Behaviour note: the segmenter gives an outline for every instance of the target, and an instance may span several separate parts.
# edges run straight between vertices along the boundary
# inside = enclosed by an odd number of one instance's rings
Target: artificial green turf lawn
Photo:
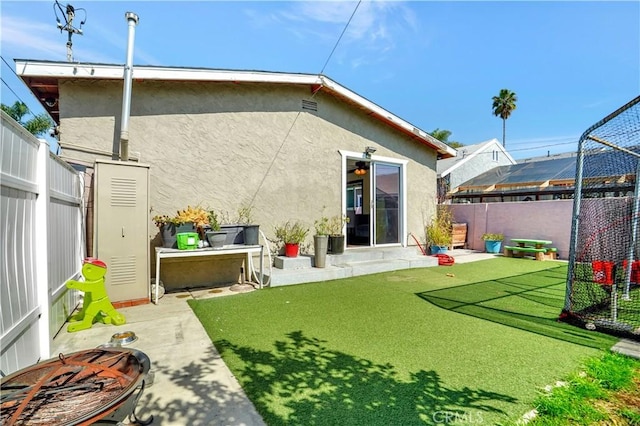
[[[527,259],[498,258],[490,260],[444,267],[413,269],[318,283],[272,288],[232,296],[188,301],[225,361],[268,424],[343,425],[387,425],[442,424],[448,415],[449,422],[494,424],[519,417],[529,409],[539,389],[578,367],[583,359],[613,345],[617,339],[556,322],[563,305],[566,264],[558,262],[538,262]]]

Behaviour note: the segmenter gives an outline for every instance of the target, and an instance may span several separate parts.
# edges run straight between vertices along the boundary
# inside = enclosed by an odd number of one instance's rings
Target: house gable
[[[462,167],[469,162],[483,154],[486,155],[491,154],[490,159],[493,161],[498,161],[493,154],[495,153],[499,156],[504,156],[509,163],[516,164],[516,162],[496,138],[478,144],[463,146],[458,148],[456,157],[439,160],[438,165],[438,177],[444,177],[453,172],[457,169]],[[488,160],[483,157],[483,161]]]

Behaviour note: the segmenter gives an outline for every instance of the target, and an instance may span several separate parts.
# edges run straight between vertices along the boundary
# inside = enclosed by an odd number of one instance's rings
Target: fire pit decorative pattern
[[[113,348],[98,348],[65,355],[61,354],[58,358],[39,363],[14,373],[2,379],[0,394],[0,425],[87,425],[108,419],[122,421],[129,415],[135,416],[135,406],[144,386],[144,380],[150,366],[149,358],[143,353],[137,350]],[[134,396],[137,387],[141,390]]]

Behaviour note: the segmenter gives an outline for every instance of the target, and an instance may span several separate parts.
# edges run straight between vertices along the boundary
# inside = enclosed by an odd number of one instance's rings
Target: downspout
[[[128,147],[129,137],[129,125],[132,85],[132,73],[133,53],[135,33],[135,27],[138,23],[139,19],[135,13],[131,12],[126,12],[125,17],[128,23],[128,35],[127,54],[124,72],[124,82],[120,141],[120,161],[128,161],[129,157],[129,151]]]

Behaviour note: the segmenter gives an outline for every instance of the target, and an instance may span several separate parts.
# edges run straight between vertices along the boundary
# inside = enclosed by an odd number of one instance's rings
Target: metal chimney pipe
[[[139,21],[138,15],[132,12],[126,12],[125,17],[128,23],[128,35],[127,54],[124,72],[124,82],[120,141],[120,161],[128,161],[129,157],[128,147],[129,137],[129,126],[130,110],[132,86],[133,48],[134,48],[135,28]]]

